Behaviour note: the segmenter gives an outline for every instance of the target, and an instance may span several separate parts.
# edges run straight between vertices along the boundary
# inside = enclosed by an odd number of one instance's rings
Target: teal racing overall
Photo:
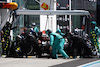
[[[56,33],[51,33],[50,36],[50,45],[52,46],[53,56],[56,58],[58,58],[57,53],[59,51],[60,55],[61,53],[64,58],[69,57],[65,52],[63,49],[64,47],[64,42],[65,42],[64,38],[60,35]]]

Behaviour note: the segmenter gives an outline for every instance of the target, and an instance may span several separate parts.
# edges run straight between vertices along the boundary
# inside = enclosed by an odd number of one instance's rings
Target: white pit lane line
[[[78,66],[76,67],[100,67],[100,60],[99,60],[89,63]]]

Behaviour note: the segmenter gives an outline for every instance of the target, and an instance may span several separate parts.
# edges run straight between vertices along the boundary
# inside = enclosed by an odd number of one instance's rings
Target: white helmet
[[[36,23],[32,23],[32,26],[36,26]]]

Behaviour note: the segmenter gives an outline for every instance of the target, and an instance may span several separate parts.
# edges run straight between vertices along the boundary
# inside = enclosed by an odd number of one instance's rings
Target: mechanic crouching
[[[63,49],[64,47],[64,43],[65,41],[63,37],[59,34],[51,32],[51,30],[47,30],[46,33],[46,35],[47,33],[50,38],[50,50],[52,50],[53,55],[52,59],[57,59],[58,57],[57,53],[59,50],[59,53],[63,55],[64,59],[67,59],[65,58],[69,59],[69,57],[65,52]]]

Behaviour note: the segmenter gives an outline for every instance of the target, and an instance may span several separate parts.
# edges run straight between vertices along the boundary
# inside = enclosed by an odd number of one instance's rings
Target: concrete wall
[[[1,24],[1,8],[0,10],[0,26]]]
[[[1,24],[2,22],[5,18],[6,15],[9,10],[7,9],[0,9],[0,14],[1,18],[0,20]],[[11,0],[7,0],[8,3],[13,1]]]
[[[7,9],[0,9],[1,20],[1,24],[5,18],[5,17],[7,13]]]

